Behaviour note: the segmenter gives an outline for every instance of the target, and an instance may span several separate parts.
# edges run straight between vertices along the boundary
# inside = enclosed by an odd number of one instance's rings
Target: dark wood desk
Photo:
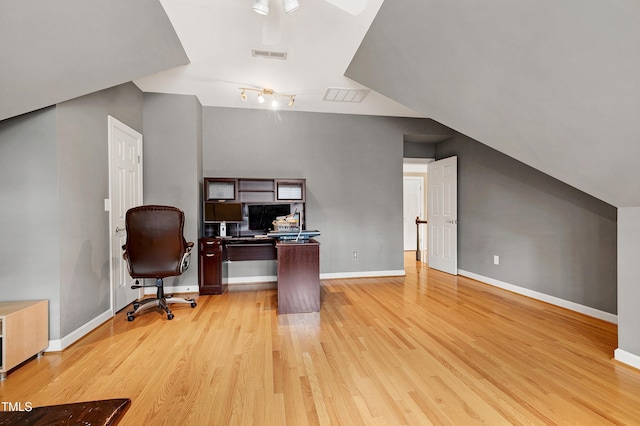
[[[257,239],[253,240],[210,238],[200,238],[199,243],[199,282],[200,294],[220,294],[227,290],[227,277],[223,276],[222,261],[272,260],[278,260],[278,314],[318,312],[320,308],[319,249],[319,244],[316,240],[310,239],[303,242],[284,242],[271,239]]]
[[[278,265],[278,292],[277,297],[279,314],[319,312],[320,308],[319,250],[320,243],[312,239],[305,242],[276,242]]]

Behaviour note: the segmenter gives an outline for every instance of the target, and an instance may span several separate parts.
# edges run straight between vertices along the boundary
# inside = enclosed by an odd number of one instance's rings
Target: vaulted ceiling
[[[437,121],[615,206],[640,206],[640,24],[640,3],[634,0],[618,0],[611,2],[596,0],[526,0],[522,1],[486,0],[385,0],[371,27],[346,72],[347,76]]]
[[[633,0],[504,1],[500,0],[302,0],[299,11],[285,15],[279,2],[271,0],[269,17],[261,17],[250,11],[252,0],[61,0],[54,2],[25,0],[0,3],[0,120],[133,80],[143,91],[197,95],[202,104],[243,108],[264,108],[253,101],[241,102],[238,87],[265,87],[296,94],[295,110],[357,114],[429,117],[563,181],[616,206],[640,206],[640,170],[635,161],[640,155],[640,4]],[[363,102],[352,104],[322,101],[328,87],[373,89]],[[288,52],[287,61],[251,57],[252,48]]]

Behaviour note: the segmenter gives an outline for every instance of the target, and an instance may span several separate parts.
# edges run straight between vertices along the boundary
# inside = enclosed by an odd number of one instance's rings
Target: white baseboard
[[[112,316],[111,310],[108,310],[92,320],[83,325],[67,335],[60,339],[49,341],[49,345],[45,350],[45,352],[58,352],[63,350],[83,337],[103,323],[111,318]]]
[[[470,272],[462,270],[458,270],[458,274],[487,284],[529,297],[535,299],[580,313],[596,318],[612,323],[617,324],[618,320],[617,315],[586,306],[542,293],[490,278],[486,277]]]
[[[165,286],[164,289],[165,294],[170,294],[191,293],[199,293],[199,288],[196,284],[195,286],[191,285],[187,285],[185,286]],[[156,295],[156,287],[144,287],[144,295],[147,296],[152,295]]]
[[[253,289],[264,290],[277,287],[277,276],[252,276],[250,277],[234,277],[228,279],[229,291],[235,291],[244,290],[248,291]],[[357,278],[396,276],[405,276],[405,270],[391,270],[389,271],[364,271],[356,272],[334,273],[324,273],[320,274],[320,279],[334,279]]]
[[[241,284],[265,283],[270,282],[277,282],[277,276],[251,276],[247,277],[234,277],[228,278],[228,285]]]
[[[614,351],[614,358],[615,360],[628,365],[637,369],[640,369],[640,356],[635,355],[619,348]]]
[[[404,270],[385,270],[381,271],[366,271],[350,272],[328,273],[320,273],[320,279],[337,279],[360,278],[380,277],[399,276],[405,276],[406,274]]]

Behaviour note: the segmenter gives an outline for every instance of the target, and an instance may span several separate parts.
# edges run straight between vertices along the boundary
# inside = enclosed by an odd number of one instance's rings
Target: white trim
[[[243,284],[256,283],[273,282],[277,282],[277,276],[250,276],[248,277],[238,277],[228,278],[228,284]]]
[[[184,285],[182,286],[165,286],[164,289],[165,294],[176,293],[198,293],[200,288],[196,285]],[[144,296],[153,295],[154,297],[157,293],[156,286],[150,287],[144,287]]]
[[[393,276],[405,276],[406,274],[405,270],[388,270],[384,271],[367,271],[349,272],[327,273],[320,273],[320,279],[323,280],[337,279],[360,278],[380,277]],[[277,282],[277,276],[251,276],[247,277],[236,277],[228,279],[228,284],[231,285],[261,283]]]
[[[102,314],[78,328],[61,339],[51,340],[49,341],[49,345],[45,350],[45,352],[58,352],[65,349],[95,329],[106,321],[112,318],[111,308]]]
[[[428,163],[433,162],[435,159],[413,158],[403,158],[403,173],[420,173],[427,174],[427,167]]]
[[[612,323],[617,324],[618,320],[617,315],[579,304],[525,288],[497,280],[459,269],[458,274],[484,283],[510,291],[519,294],[580,313],[596,318]]]
[[[615,360],[628,365],[635,368],[640,369],[640,356],[633,354],[619,348],[614,350],[614,358]]]
[[[405,270],[389,270],[387,271],[368,271],[350,272],[328,273],[320,273],[320,279],[326,279],[324,280],[333,279],[356,278],[376,277],[393,276],[402,276],[406,275]],[[277,276],[252,276],[248,277],[240,277],[228,278],[228,284],[245,284],[254,283],[277,282]]]
[[[320,279],[326,279],[324,280],[335,279],[362,278],[378,277],[397,276],[405,276],[406,274],[405,270],[372,271],[349,272],[327,273],[320,273]]]

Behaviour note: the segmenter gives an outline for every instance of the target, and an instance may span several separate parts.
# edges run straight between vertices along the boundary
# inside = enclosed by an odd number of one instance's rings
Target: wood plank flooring
[[[277,315],[276,291],[260,291],[198,297],[198,307],[174,306],[174,321],[153,311],[127,323],[124,311],[63,352],[46,354],[13,371],[0,386],[0,401],[31,403],[35,406],[112,398],[131,398],[132,404],[120,425],[371,425],[570,424],[577,425],[640,424],[640,372],[611,360],[617,344],[616,326],[463,278],[429,270],[407,256],[407,277],[336,280],[322,281],[322,306],[320,314]]]

